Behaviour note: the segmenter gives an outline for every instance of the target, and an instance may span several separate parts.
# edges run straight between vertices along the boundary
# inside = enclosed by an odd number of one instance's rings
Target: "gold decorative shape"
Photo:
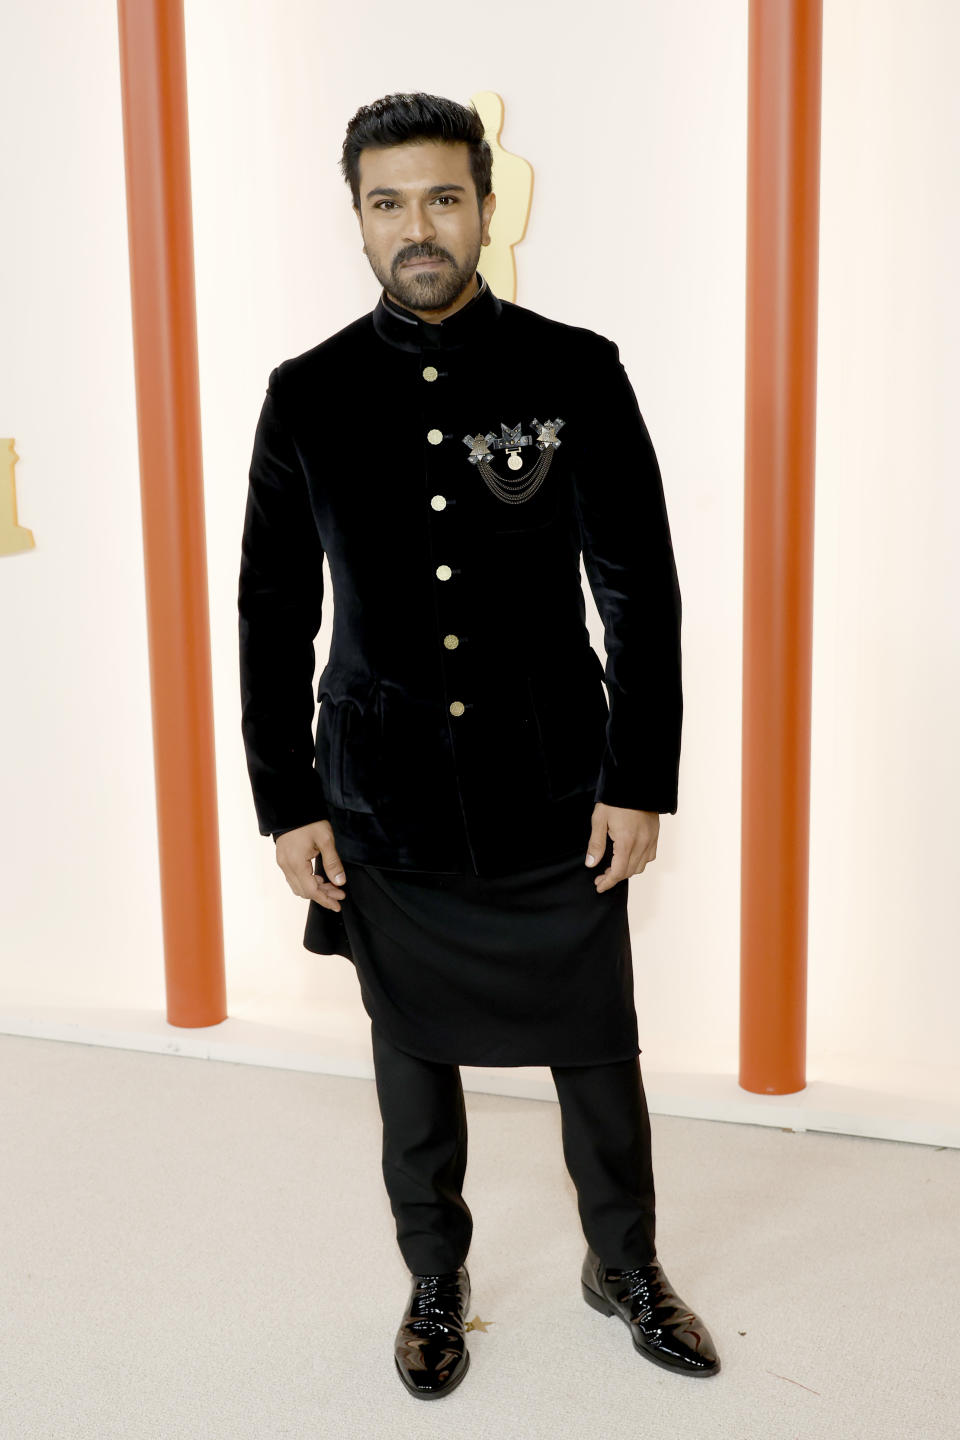
[[[494,1322],[492,1320],[488,1321],[481,1320],[476,1314],[472,1319],[467,1322],[465,1326],[465,1331],[478,1330],[486,1333],[488,1326]]]
[[[9,484],[0,477],[0,556],[25,552],[36,547],[33,531],[17,523],[17,504],[15,470],[15,463],[20,458],[15,450],[15,439],[0,437],[0,470],[6,468]]]
[[[514,248],[523,238],[529,217],[533,184],[533,169],[528,161],[505,150],[499,141],[504,119],[504,103],[500,95],[492,91],[481,91],[469,97],[485,125],[485,136],[493,153],[493,169],[492,182],[497,202],[490,226],[490,244],[482,250],[478,268],[498,298],[516,302],[517,280]]]

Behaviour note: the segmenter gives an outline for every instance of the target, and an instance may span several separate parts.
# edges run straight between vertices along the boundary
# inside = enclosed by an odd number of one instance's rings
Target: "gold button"
[[[433,365],[427,365],[422,372],[423,378],[427,381],[434,381],[438,376],[438,371]]]
[[[432,428],[427,435],[427,439],[431,444],[436,445],[442,442],[443,436],[443,432],[436,428]]]
[[[452,574],[452,570],[450,566],[445,564],[442,564],[436,568],[436,574],[437,578],[443,581],[448,580]]]
[[[444,636],[443,643],[447,649],[455,649],[459,644],[459,637],[454,634],[448,634]]]
[[[465,708],[463,702],[456,700],[449,705],[450,713],[455,716],[463,715]]]
[[[447,501],[443,495],[434,495],[430,501],[432,508],[436,511],[441,511],[446,507]]]

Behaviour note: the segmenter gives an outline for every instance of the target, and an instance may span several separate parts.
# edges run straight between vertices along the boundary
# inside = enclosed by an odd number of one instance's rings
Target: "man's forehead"
[[[466,142],[422,141],[387,147],[365,147],[359,155],[359,171],[361,194],[372,184],[386,184],[401,189],[428,189],[448,180],[452,183],[462,183],[465,177],[469,179],[469,154]]]

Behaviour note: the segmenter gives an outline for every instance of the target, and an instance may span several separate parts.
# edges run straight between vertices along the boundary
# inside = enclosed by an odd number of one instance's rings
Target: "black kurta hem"
[[[519,1060],[464,1059],[460,1053],[441,1056],[434,1054],[427,1055],[409,1047],[406,1043],[402,1044],[383,1028],[382,1023],[377,1019],[376,1024],[390,1044],[415,1058],[435,1063],[460,1065],[479,1068],[574,1067],[613,1063],[638,1057],[642,1052],[638,1044],[623,1055],[600,1055],[593,1059],[562,1059],[543,1056]]]

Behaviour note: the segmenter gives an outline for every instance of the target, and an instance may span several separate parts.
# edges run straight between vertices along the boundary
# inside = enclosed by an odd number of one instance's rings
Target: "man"
[[[657,1257],[649,1118],[640,1074],[626,882],[656,856],[660,813],[676,813],[681,720],[680,595],[657,457],[613,341],[496,298],[476,268],[494,211],[490,148],[475,110],[423,93],[391,95],[360,109],[349,123],[341,160],[368,260],[383,290],[374,310],[271,372],[254,443],[243,537],[239,595],[242,730],[258,819],[293,893],[310,900],[304,946],[353,960],[369,1018],[383,1134],[383,1174],[412,1286],[395,1345],[395,1365],[408,1392],[424,1399],[449,1393],[466,1375],[471,1213],[462,1194],[468,1137],[459,1065],[550,1065],[560,1101],[563,1147],[588,1245],[580,1277],[583,1297],[599,1313],[623,1318],[641,1355],[680,1374],[715,1374],[720,1365],[708,1330],[671,1287]],[[314,639],[320,627],[326,555],[335,597],[331,654],[318,682],[319,717],[313,737]],[[605,666],[589,643],[580,575],[581,554],[604,626]]]

